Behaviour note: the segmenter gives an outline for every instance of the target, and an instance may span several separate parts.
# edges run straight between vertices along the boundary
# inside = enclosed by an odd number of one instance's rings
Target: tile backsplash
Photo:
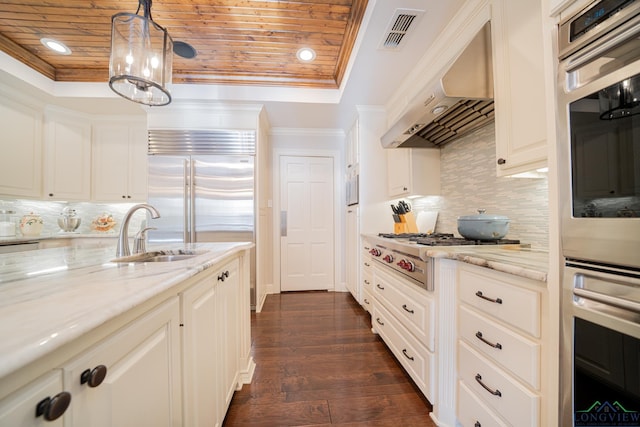
[[[517,239],[536,248],[548,249],[548,178],[508,178],[496,176],[495,159],[495,138],[494,125],[484,127],[441,148],[441,195],[412,200],[415,213],[424,210],[438,210],[439,214],[436,228],[437,232],[452,232],[457,235],[457,216],[476,214],[478,209],[485,209],[487,214],[505,215],[511,220],[509,231],[506,238]]]
[[[16,212],[14,216],[16,220],[26,214],[32,212],[40,215],[43,220],[43,228],[42,235],[64,234],[60,229],[57,223],[58,218],[65,207],[69,207],[76,210],[77,216],[81,218],[81,223],[76,232],[82,234],[118,235],[124,215],[135,203],[118,203],[108,204],[77,202],[61,202],[18,199],[14,200],[4,199],[0,201],[0,210],[10,210]],[[99,232],[91,229],[92,220],[105,213],[111,214],[116,222],[115,227],[107,232]],[[135,213],[131,220],[129,228],[132,237],[146,219],[145,211],[141,210]],[[16,235],[20,235],[19,230]]]

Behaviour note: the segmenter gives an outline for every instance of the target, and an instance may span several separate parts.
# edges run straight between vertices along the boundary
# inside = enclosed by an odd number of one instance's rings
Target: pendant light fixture
[[[140,0],[136,14],[123,12],[112,15],[111,53],[109,66],[110,74],[109,85],[113,91],[125,98],[146,105],[157,106],[168,105],[171,101],[171,96],[167,86],[171,83],[173,51],[173,42],[166,29],[155,23],[151,16],[151,8],[152,0]],[[143,16],[138,15],[142,7]]]

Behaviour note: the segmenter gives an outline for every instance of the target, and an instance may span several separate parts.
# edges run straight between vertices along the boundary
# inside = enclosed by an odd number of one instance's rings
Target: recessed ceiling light
[[[49,38],[43,38],[39,41],[45,46],[51,50],[57,53],[65,55],[71,55],[71,50],[67,46],[60,42],[56,40]]]
[[[297,57],[300,61],[305,62],[309,62],[313,61],[316,57],[316,53],[313,49],[304,47],[306,48],[302,48],[297,51]]]

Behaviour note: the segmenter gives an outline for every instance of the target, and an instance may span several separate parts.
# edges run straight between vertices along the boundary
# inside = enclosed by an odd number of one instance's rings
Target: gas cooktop
[[[379,237],[395,239],[402,239],[411,241],[421,245],[432,246],[451,246],[474,245],[495,245],[520,244],[519,240],[510,239],[488,240],[480,240],[468,239],[461,237],[456,237],[450,233],[434,233],[430,234],[420,233],[405,233],[401,234],[383,233],[379,233]]]

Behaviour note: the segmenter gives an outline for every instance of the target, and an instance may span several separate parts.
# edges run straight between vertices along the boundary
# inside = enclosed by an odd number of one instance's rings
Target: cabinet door
[[[182,310],[182,315],[184,383],[184,426],[202,427],[214,425],[219,426],[224,417],[219,411],[220,405],[217,385],[219,381],[219,360],[217,356],[218,348],[224,347],[225,343],[218,340],[217,331],[216,306],[217,289],[214,276],[206,279],[185,291],[181,296]]]
[[[394,198],[409,196],[415,196],[440,195],[440,149],[414,149],[396,148],[387,150],[388,180],[388,191],[389,197]]]
[[[387,164],[388,186],[388,193],[389,197],[401,197],[410,193],[410,149],[389,149],[387,152]]]
[[[46,421],[42,416],[36,417],[36,408],[39,402],[48,397],[54,397],[63,390],[61,370],[56,370],[43,376],[0,401],[0,425],[9,427],[37,427],[41,426],[54,427],[63,427],[63,416],[52,421]]]
[[[46,119],[46,128],[44,166],[45,173],[44,186],[44,194],[46,199],[53,200],[79,200],[86,201],[90,199],[91,166],[91,125],[78,119],[59,114],[50,113]]]
[[[493,0],[491,21],[495,85],[497,175],[502,176],[536,169],[546,165],[546,108],[544,72],[544,58],[541,3],[539,0],[524,0],[516,2],[505,0]]]
[[[110,202],[117,201],[133,202],[146,200],[147,192],[147,161],[146,128],[142,125],[131,123],[117,123],[113,124],[97,124],[94,132],[92,200]]]
[[[358,277],[360,263],[358,262],[360,250],[359,239],[358,210],[358,206],[352,206],[347,208],[346,223],[346,253],[344,258],[346,263],[346,287],[356,300],[361,304],[361,296],[360,283]]]
[[[129,201],[127,192],[129,164],[129,127],[125,125],[101,125],[95,127],[94,132],[92,170],[92,200],[97,201]]]
[[[218,346],[219,374],[219,389],[220,395],[219,402],[224,406],[219,408],[220,414],[225,414],[238,383],[238,378],[240,358],[240,315],[242,314],[240,301],[239,267],[238,259],[222,267],[218,276],[218,293],[216,311],[217,336],[218,342],[223,344]]]
[[[0,140],[0,150],[2,154],[0,158],[0,194],[19,197],[40,197],[42,188],[41,183],[42,125],[42,117],[40,112],[30,107],[20,103],[14,102],[5,96],[0,96],[0,126],[2,133]]]
[[[167,427],[182,426],[180,357],[179,316],[178,297],[174,297],[79,356],[63,368],[65,388],[73,395],[73,402],[65,418],[65,427],[137,427],[142,426]],[[102,383],[94,387],[80,383],[84,370],[92,371],[102,364],[108,369]]]
[[[129,163],[127,189],[127,196],[133,201],[146,201],[148,192],[147,185],[148,168],[147,167],[148,162],[147,152],[148,154],[147,133],[146,127],[141,125],[135,125],[130,128],[129,135]]]

